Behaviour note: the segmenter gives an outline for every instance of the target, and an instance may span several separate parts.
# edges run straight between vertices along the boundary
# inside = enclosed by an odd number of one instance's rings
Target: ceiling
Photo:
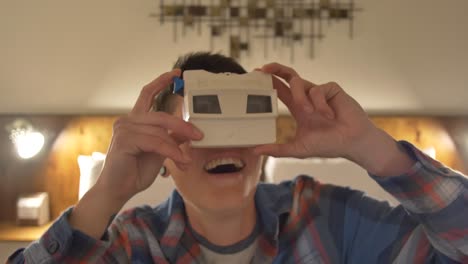
[[[16,1],[0,0],[0,113],[124,113],[131,108],[142,86],[170,68],[178,56],[191,51],[207,50],[209,46],[208,29],[204,29],[201,35],[190,31],[174,43],[172,24],[160,25],[159,20],[148,15],[158,12],[159,0],[90,0],[72,1],[66,0]],[[294,63],[290,59],[288,48],[271,51],[267,59],[262,52],[255,52],[241,59],[241,63],[249,70],[274,60],[291,66],[306,78],[317,83],[336,81],[371,113],[400,114],[433,114],[468,115],[468,29],[468,0],[437,1],[433,0],[355,0],[357,6],[364,10],[355,14],[354,39],[348,38],[348,22],[325,24],[325,39],[316,43],[314,60],[309,58],[306,47],[296,49]],[[226,52],[226,43],[217,40],[214,50]],[[260,50],[263,45],[260,40],[255,40],[254,50]]]

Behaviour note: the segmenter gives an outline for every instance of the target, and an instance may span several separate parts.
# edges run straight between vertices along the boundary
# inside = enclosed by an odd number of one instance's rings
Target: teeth
[[[235,158],[222,158],[220,159],[216,159],[209,162],[204,166],[205,170],[210,170],[220,165],[233,164],[238,168],[240,169],[244,167],[245,166],[243,162],[239,159]]]

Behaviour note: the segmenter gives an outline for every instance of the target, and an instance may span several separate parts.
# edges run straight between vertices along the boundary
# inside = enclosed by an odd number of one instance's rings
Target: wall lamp
[[[33,157],[40,152],[44,144],[45,140],[44,135],[40,132],[34,129],[33,125],[29,121],[25,119],[16,119],[11,123],[6,126],[7,131],[9,132],[11,141],[14,143],[17,152],[19,156],[23,159],[28,159]]]

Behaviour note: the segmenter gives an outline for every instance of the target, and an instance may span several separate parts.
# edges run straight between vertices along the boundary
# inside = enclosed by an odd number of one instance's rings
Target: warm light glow
[[[13,131],[11,135],[12,141],[14,142],[17,152],[20,157],[24,159],[28,159],[34,156],[39,153],[43,146],[45,141],[44,137],[42,133],[28,130],[19,129]]]

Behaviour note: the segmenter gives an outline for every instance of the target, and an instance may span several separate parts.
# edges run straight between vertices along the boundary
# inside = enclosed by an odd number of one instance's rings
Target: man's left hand
[[[270,144],[258,146],[254,149],[255,153],[279,157],[294,157],[298,158],[319,157],[343,157],[355,162],[370,172],[388,174],[388,167],[395,168],[393,162],[405,160],[403,166],[405,170],[411,162],[406,154],[399,149],[394,139],[373,124],[362,107],[335,82],[318,85],[304,79],[293,69],[277,63],[272,63],[263,66],[260,70],[273,75],[273,83],[279,98],[289,109],[297,124],[296,134],[292,141],[282,144]]]

